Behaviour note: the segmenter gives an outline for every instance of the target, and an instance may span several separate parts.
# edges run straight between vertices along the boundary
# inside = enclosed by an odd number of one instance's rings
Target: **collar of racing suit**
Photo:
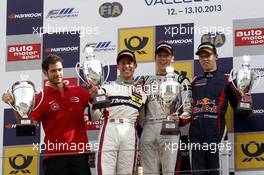
[[[134,79],[132,80],[124,80],[122,77],[118,76],[116,81],[118,84],[125,85],[132,85],[134,83]]]
[[[210,78],[214,77],[217,73],[218,71],[216,69],[215,71],[209,72],[204,72],[204,77],[209,78]]]
[[[166,73],[156,72],[156,75],[159,76],[166,76],[167,73],[165,72]]]

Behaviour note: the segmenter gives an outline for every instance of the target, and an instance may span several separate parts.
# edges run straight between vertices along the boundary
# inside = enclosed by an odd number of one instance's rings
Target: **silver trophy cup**
[[[163,120],[162,123],[161,135],[175,135],[179,134],[179,123],[174,121],[170,120],[169,116],[173,113],[177,113],[181,106],[181,104],[180,106],[182,100],[181,95],[181,86],[178,82],[174,80],[174,68],[170,66],[169,65],[166,69],[167,74],[166,75],[165,80],[161,83],[160,90],[159,98],[160,100],[160,104],[162,108],[167,115],[167,119]]]
[[[82,64],[78,63],[76,65],[75,69],[77,74],[80,79],[88,85],[88,88],[91,88],[93,86],[97,86],[99,90],[97,95],[94,95],[92,103],[93,105],[93,109],[99,109],[107,107],[111,104],[109,99],[102,88],[102,86],[109,76],[110,68],[108,64],[106,77],[104,80],[105,75],[104,68],[103,70],[103,65],[99,60],[95,59],[95,55],[93,53],[93,47],[89,46],[85,48],[86,55],[87,53],[86,59]],[[82,77],[79,72],[80,69],[84,77],[84,80]]]
[[[251,103],[244,100],[243,96],[251,92],[254,82],[254,75],[253,71],[250,70],[250,63],[249,65],[250,57],[248,56],[244,56],[243,59],[244,63],[242,65],[242,69],[237,71],[235,74],[233,71],[233,69],[230,74],[231,81],[234,87],[239,91],[242,96],[242,97],[238,103],[238,105],[235,112],[238,114],[248,114],[252,113],[253,108]]]
[[[10,103],[10,106],[22,117],[19,121],[16,126],[16,132],[17,136],[34,136],[35,134],[36,129],[36,125],[32,123],[31,119],[28,117],[31,112],[37,108],[41,104],[44,94],[42,89],[41,92],[42,95],[38,105],[34,108],[35,104],[35,95],[37,91],[36,90],[34,85],[31,81],[23,80],[22,81],[18,81],[14,83],[10,89],[12,95],[14,99],[14,103],[13,107]]]

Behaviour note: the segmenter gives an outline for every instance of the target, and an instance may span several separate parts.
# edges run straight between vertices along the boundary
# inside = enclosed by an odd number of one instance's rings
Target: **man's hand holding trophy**
[[[16,125],[16,135],[19,136],[34,136],[36,132],[36,123],[29,118],[29,114],[33,111],[38,108],[42,101],[44,96],[43,90],[40,87],[41,94],[41,98],[37,105],[35,105],[36,99],[35,99],[37,91],[33,82],[27,80],[29,76],[25,75],[20,75],[21,81],[16,82],[4,93],[1,100],[10,105],[16,113],[16,116],[18,120],[18,122]]]
[[[187,95],[184,100],[183,98],[182,100],[181,91],[182,85],[175,80],[174,69],[171,65],[166,68],[166,73],[167,73],[163,82],[161,83],[159,96],[161,106],[164,111],[167,115],[167,119],[163,120],[162,123],[161,135],[175,135],[179,134],[179,122],[180,120],[179,111],[182,107],[187,98]],[[184,112],[181,116],[182,117],[184,116]],[[188,88],[188,85],[185,86]]]
[[[75,69],[77,74],[80,79],[88,85],[89,91],[93,94],[92,107],[94,109],[100,109],[108,107],[110,105],[110,101],[102,87],[103,83],[107,80],[108,77],[110,72],[110,68],[108,64],[106,77],[103,67],[104,67],[100,60],[95,59],[94,50],[92,46],[87,45],[84,50],[86,54],[86,59],[82,64],[78,63],[76,65]],[[82,73],[84,78],[80,75],[79,71],[80,69]]]
[[[255,77],[257,77],[256,73],[254,73],[251,69],[250,71],[250,66],[249,61],[250,63],[250,57],[248,56],[243,56],[243,60],[242,69],[241,69],[236,72],[235,72],[232,70],[231,69],[230,78],[231,82],[236,89],[237,89],[241,96],[241,98],[238,102],[238,105],[235,112],[236,114],[249,115],[251,112],[252,114],[253,106],[252,108],[253,103],[252,102],[251,91],[255,88],[256,88],[260,81],[260,77],[255,84],[254,82]]]

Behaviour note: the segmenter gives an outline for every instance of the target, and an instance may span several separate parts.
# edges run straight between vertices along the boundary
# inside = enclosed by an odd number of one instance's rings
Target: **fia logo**
[[[102,16],[104,18],[116,17],[120,16],[123,10],[123,8],[121,4],[117,2],[112,2],[114,3],[105,2],[107,3],[103,3],[99,8],[99,12],[100,16]]]
[[[17,154],[17,155],[13,157],[9,157],[9,162],[10,166],[14,169],[9,173],[10,175],[19,173],[21,171],[23,174],[27,174],[32,173],[27,169],[26,169],[31,163],[33,159],[33,156],[26,156],[21,154]],[[23,160],[22,163],[20,161],[16,161],[18,160],[16,159]]]
[[[212,33],[204,34],[201,38],[201,43],[208,42],[209,42],[215,45],[215,47],[220,47],[224,45],[226,40],[226,38],[224,34],[220,32],[215,32],[217,33]]]

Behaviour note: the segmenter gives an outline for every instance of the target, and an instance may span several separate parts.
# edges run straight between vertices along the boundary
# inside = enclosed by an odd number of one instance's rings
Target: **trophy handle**
[[[179,110],[182,108],[188,97],[188,94],[187,94],[184,99],[185,100],[182,100],[181,104],[176,111],[176,113],[179,113]],[[186,83],[183,84],[186,85],[187,90],[186,90],[188,93],[189,89],[188,84]]]
[[[251,91],[252,90],[253,90],[259,85],[260,81],[261,75],[260,71],[256,71],[258,72],[256,76],[256,74],[256,72],[252,73],[252,79],[254,82],[255,78],[255,77],[259,78],[258,79],[256,83],[254,84],[253,82],[252,85],[253,83]]]
[[[90,84],[82,78],[82,77],[79,72],[79,69],[82,69],[80,62],[77,62],[75,66],[75,70],[77,74],[78,77],[89,87],[90,87]]]
[[[41,93],[41,98],[38,104],[32,111],[34,111],[39,107],[43,100],[44,96],[44,92],[42,88],[40,86],[39,89]]]
[[[234,81],[236,78],[237,77],[233,78],[234,70],[233,68],[230,72],[229,76],[229,80],[232,84],[234,88],[236,88],[237,91],[238,89],[237,87],[234,83]],[[235,76],[236,76],[236,75],[235,74]]]
[[[8,87],[5,92],[6,93],[8,93],[12,96],[13,99],[15,97],[11,94],[13,93],[10,93],[11,91],[11,87]],[[15,111],[18,113],[18,112],[12,104],[11,106],[11,104],[8,100],[8,105]]]
[[[105,83],[109,77],[110,73],[110,66],[108,62],[107,61],[103,61],[107,64],[104,65],[107,66],[107,72],[106,77],[103,82],[102,84],[106,84]]]
[[[165,105],[161,102],[159,103],[162,109],[167,115],[167,118],[169,114],[170,116],[170,112],[167,110],[166,109],[164,106]],[[155,100],[158,104],[158,100],[155,99]]]

